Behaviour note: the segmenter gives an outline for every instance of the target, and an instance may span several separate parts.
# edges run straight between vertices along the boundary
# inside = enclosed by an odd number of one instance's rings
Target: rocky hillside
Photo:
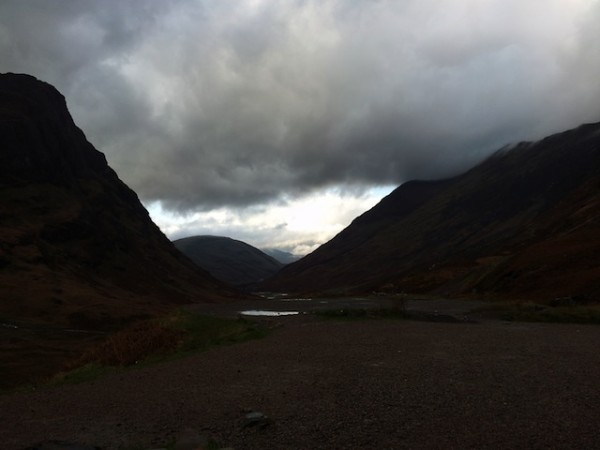
[[[151,220],[135,193],[124,184],[107,164],[105,157],[88,142],[84,134],[74,123],[67,109],[64,97],[53,87],[27,75],[1,74],[0,82],[0,318],[89,329],[110,327],[137,317],[151,315],[178,303],[223,300],[235,294],[181,254]]]
[[[373,291],[414,292],[533,299],[546,301],[586,302],[600,300],[600,124],[590,124],[531,143],[526,142],[500,151],[478,166],[455,178],[436,181],[412,181],[401,186],[330,241],[303,259],[286,267],[265,285],[265,289],[292,291],[369,292]]]
[[[218,279],[237,287],[250,289],[259,282],[273,275],[283,267],[282,263],[258,249],[244,242],[226,237],[214,236],[193,236],[174,241],[175,246],[197,264]]]

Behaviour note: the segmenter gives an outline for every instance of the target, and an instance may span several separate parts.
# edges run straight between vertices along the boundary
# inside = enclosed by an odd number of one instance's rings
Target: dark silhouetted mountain
[[[84,134],[74,123],[67,109],[65,99],[55,88],[28,75],[2,74],[0,80],[0,314],[3,319],[24,320],[87,328],[101,328],[159,312],[174,304],[202,301],[220,301],[235,294],[230,289],[197,267],[176,249],[152,221],[135,193],[124,184],[107,164],[105,157],[88,142]]]
[[[288,252],[273,248],[260,249],[265,253],[278,261],[283,264],[289,264],[298,260],[302,257]]]
[[[280,262],[256,248],[244,242],[226,237],[212,236],[193,236],[174,241],[175,246],[197,264],[217,278],[239,288],[251,288],[257,283],[273,275],[284,265]]]
[[[531,143],[523,143],[501,151],[467,172],[454,178],[437,181],[413,181],[402,185],[331,240],[303,259],[286,267],[264,285],[264,289],[294,291],[368,292],[372,291],[423,292],[453,295],[475,294],[506,298],[548,300],[564,296],[581,301],[600,301],[600,124],[589,124]]]

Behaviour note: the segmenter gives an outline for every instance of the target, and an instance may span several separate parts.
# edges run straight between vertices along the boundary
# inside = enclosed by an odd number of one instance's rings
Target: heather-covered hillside
[[[356,291],[429,292],[441,294],[471,294],[513,298],[528,298],[551,301],[561,298],[568,303],[600,300],[600,124],[589,124],[533,142],[526,142],[498,152],[487,160],[460,176],[440,181],[414,181],[403,184],[372,209],[361,216],[332,240],[298,262],[286,267],[264,286],[269,289],[291,291]]]

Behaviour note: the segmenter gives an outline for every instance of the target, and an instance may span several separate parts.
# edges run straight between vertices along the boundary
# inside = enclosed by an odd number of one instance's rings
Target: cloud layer
[[[600,6],[596,0],[455,0],[449,3],[431,0],[375,1],[306,0],[267,1],[199,0],[162,1],[158,0],[4,0],[0,5],[0,71],[28,72],[53,84],[65,94],[76,121],[122,177],[146,202],[161,201],[164,208],[182,213],[223,208],[244,208],[301,196],[335,187],[359,191],[370,186],[396,184],[415,178],[435,178],[459,172],[508,142],[535,138],[585,122],[600,120]]]

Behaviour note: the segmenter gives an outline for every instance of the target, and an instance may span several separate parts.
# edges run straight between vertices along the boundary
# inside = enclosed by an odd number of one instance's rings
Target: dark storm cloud
[[[335,185],[362,186],[398,183],[412,178],[448,176],[467,167],[509,141],[535,138],[588,121],[600,120],[600,38],[597,26],[600,8],[594,1],[491,0],[487,1],[289,1],[157,1],[5,0],[0,6],[0,71],[29,72],[57,86],[66,96],[75,119],[124,180],[146,200],[162,200],[166,206],[181,211],[226,205],[237,206],[273,201],[285,193],[292,196]]]

